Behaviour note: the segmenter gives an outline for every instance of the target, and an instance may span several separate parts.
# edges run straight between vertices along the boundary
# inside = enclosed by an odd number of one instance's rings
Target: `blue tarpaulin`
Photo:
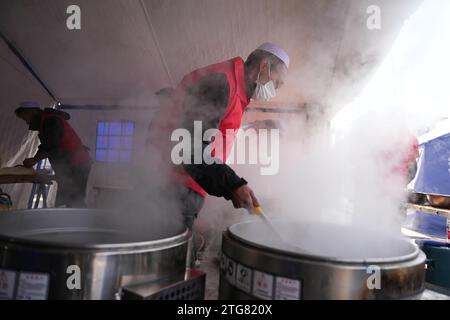
[[[447,217],[431,214],[416,210],[413,225],[413,229],[418,232],[431,236],[439,238],[447,238],[448,234],[447,225]]]
[[[450,133],[447,133],[425,141],[420,145],[421,153],[418,164],[418,171],[414,183],[414,190],[419,193],[432,194],[450,196]]]

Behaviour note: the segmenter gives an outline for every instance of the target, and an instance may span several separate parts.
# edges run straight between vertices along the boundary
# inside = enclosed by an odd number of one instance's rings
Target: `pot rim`
[[[68,242],[56,242],[43,240],[29,239],[23,238],[24,233],[16,235],[4,235],[0,234],[0,243],[25,246],[26,247],[41,248],[70,249],[71,251],[84,250],[127,251],[150,251],[154,249],[166,249],[187,242],[191,236],[191,233],[186,227],[183,232],[166,238],[144,241],[138,241],[122,243],[106,243],[84,244]],[[83,208],[46,208],[42,209],[25,209],[10,211],[6,213],[2,213],[0,217],[6,215],[15,215],[19,214],[36,215],[43,211],[65,211],[69,212],[78,211],[77,214],[86,214],[94,212],[100,213],[103,212],[107,212],[107,210]],[[82,227],[75,227],[71,228],[64,228],[64,230],[78,230],[89,229]],[[95,230],[107,231],[113,229],[101,228],[95,228]]]
[[[255,248],[283,256],[317,261],[348,264],[389,264],[413,260],[418,257],[420,250],[416,244],[404,240],[414,250],[410,253],[396,257],[382,258],[368,258],[364,259],[358,258],[341,258],[337,257],[316,255],[311,253],[301,252],[297,252],[286,250],[280,248],[272,247],[249,240],[234,233],[232,229],[237,225],[253,223],[256,222],[253,220],[232,224],[226,231],[230,237],[240,242]]]

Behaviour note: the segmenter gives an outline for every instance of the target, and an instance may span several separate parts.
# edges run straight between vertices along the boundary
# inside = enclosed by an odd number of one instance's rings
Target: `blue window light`
[[[132,121],[99,121],[97,125],[96,154],[96,162],[127,163],[131,162],[132,155],[133,139],[135,128],[135,123]]]

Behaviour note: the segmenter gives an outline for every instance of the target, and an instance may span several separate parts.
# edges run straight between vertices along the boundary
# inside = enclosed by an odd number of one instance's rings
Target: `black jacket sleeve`
[[[61,120],[57,117],[48,117],[45,121],[43,125],[43,132],[39,136],[41,143],[39,146],[39,149],[48,152],[50,156],[58,156],[61,152],[60,144],[64,133],[64,126]]]
[[[218,128],[219,121],[225,112],[228,104],[229,88],[228,81],[225,74],[212,74],[202,78],[192,86],[188,88],[184,102],[183,128],[187,129],[194,138],[194,121],[201,121],[202,129],[202,136],[205,131],[212,128]],[[237,188],[247,183],[244,179],[240,178],[229,166],[221,162],[209,164],[203,162],[199,164],[194,164],[194,146],[192,143],[191,156],[191,164],[184,164],[183,167],[200,186],[209,194],[229,200],[233,191]],[[201,146],[201,153],[209,144],[209,142],[203,142]]]

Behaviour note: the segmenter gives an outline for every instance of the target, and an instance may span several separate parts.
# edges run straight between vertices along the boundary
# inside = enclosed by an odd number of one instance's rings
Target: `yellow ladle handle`
[[[263,210],[261,206],[258,206],[257,208],[256,206],[254,210],[256,214],[263,214]]]

